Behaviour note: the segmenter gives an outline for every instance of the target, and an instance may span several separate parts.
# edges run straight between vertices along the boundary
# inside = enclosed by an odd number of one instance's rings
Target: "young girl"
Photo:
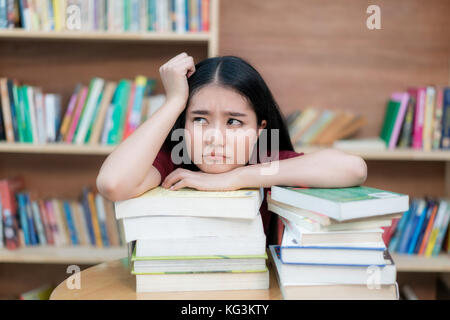
[[[260,187],[265,188],[265,198],[260,210],[268,242],[272,244],[277,221],[276,216],[267,211],[266,193],[272,185],[298,186],[326,188],[355,186],[364,183],[367,173],[367,166],[362,158],[333,149],[326,149],[305,155],[294,151],[287,129],[278,107],[268,87],[258,72],[243,59],[232,56],[209,58],[195,65],[192,57],[183,52],[170,60],[159,69],[166,95],[165,104],[142,124],[107,157],[100,170],[97,180],[97,187],[100,193],[114,202],[135,197],[159,185],[172,190],[188,187],[199,190],[218,191]]]

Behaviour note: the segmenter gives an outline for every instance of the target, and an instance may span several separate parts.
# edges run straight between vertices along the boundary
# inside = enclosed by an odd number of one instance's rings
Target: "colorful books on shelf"
[[[308,107],[303,110],[297,110],[288,115],[286,119],[290,136],[293,144],[298,146],[319,145],[332,145],[334,141],[341,139],[347,138],[352,136],[366,124],[367,120],[364,116],[358,115],[348,111],[338,110],[323,110],[312,107]]]
[[[94,31],[125,32],[145,32],[149,31],[160,32],[174,32],[178,33],[193,32],[208,32],[210,27],[210,0],[82,0],[3,0],[0,4],[0,29],[22,28],[28,31],[79,31],[90,32]]]
[[[268,194],[268,209],[278,215],[284,226],[281,243],[277,246],[270,246],[270,254],[284,299],[399,299],[396,279],[396,268],[383,240],[384,228],[391,226],[393,220],[402,217],[402,213],[409,209],[409,197],[405,195],[363,186],[347,188],[324,189],[318,188],[301,188],[278,186],[273,186]]]
[[[6,240],[4,247],[12,250],[20,247],[45,245],[62,247],[67,246],[88,246],[101,248],[125,245],[123,227],[116,221],[113,202],[106,199],[99,193],[95,194],[89,187],[84,187],[79,200],[50,198],[38,199],[30,194],[24,187],[22,178],[0,180],[0,195],[2,206],[1,216],[4,228],[2,236]]]
[[[35,144],[42,144],[54,142],[81,145],[115,145],[126,139],[130,135],[149,117],[161,107],[165,100],[165,95],[152,95],[156,81],[143,76],[137,76],[134,81],[123,79],[118,82],[109,81],[96,77],[91,80],[89,86],[78,84],[70,98],[63,115],[61,108],[61,96],[50,94],[43,94],[40,89],[30,86],[19,86],[17,82],[6,78],[0,78],[1,97],[0,139],[10,143],[19,142]]]
[[[412,148],[418,150],[429,151],[439,149],[450,149],[450,110],[450,87],[429,86],[424,87],[410,88],[405,92],[394,92],[387,104],[382,128],[380,133],[380,137],[385,142],[389,149],[394,149],[397,147]]]
[[[417,198],[412,200],[409,210],[388,229],[385,241],[388,246],[390,251],[402,254],[414,254],[429,257],[436,256],[443,252],[449,253],[444,248],[445,239],[449,237],[450,205],[450,199]]]
[[[176,191],[167,190],[158,187],[138,197],[115,203],[117,219],[123,220],[125,238],[132,248],[131,265],[131,273],[136,275],[136,292],[189,291],[267,289],[269,285],[269,274],[266,265],[266,239],[259,210],[262,200],[262,189],[254,189],[220,192],[206,192],[186,188]]]

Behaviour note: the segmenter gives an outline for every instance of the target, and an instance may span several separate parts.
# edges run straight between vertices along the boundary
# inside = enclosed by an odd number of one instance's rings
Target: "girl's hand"
[[[176,100],[183,105],[183,110],[185,106],[188,98],[189,90],[187,79],[195,72],[194,60],[184,52],[176,56],[160,67],[159,71],[161,76],[162,82],[165,89],[166,95],[167,100],[175,99]]]
[[[185,169],[179,168],[169,174],[160,186],[166,188],[170,188],[170,190],[178,190],[185,187],[188,187],[203,191],[231,191],[241,189],[238,183],[239,179],[238,176],[233,170],[223,173],[215,174],[205,173],[200,171],[196,172]]]

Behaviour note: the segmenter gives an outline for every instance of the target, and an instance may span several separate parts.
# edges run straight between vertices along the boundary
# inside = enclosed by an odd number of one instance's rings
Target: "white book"
[[[222,236],[226,237],[235,236],[260,236],[264,235],[262,220],[259,214],[253,219],[238,219],[234,218],[230,219],[203,217],[177,216],[149,216],[126,218],[123,219],[126,242],[129,242],[140,239],[180,239],[198,237],[207,237]]]
[[[305,264],[312,265],[335,265],[358,266],[369,266],[373,265],[378,266],[385,266],[384,252],[386,248],[378,247],[352,247],[335,245],[333,246],[300,246],[296,243],[295,239],[288,229],[285,229],[280,250],[281,254],[281,261],[284,263]]]
[[[350,139],[346,139],[338,140],[333,143],[333,148],[344,150],[378,150],[382,151],[388,149],[385,141],[378,137],[374,137],[372,138]]]
[[[55,99],[54,95],[50,94],[45,94],[45,96],[44,100],[46,113],[45,112],[46,120],[46,136],[47,142],[51,142],[55,141],[56,136],[55,119]]]
[[[263,189],[242,189],[234,191],[202,191],[186,188],[174,191],[160,187],[156,187],[135,198],[115,202],[115,211],[117,219],[132,217],[161,215],[168,216],[188,216],[211,217],[253,219],[259,214],[259,210],[262,203],[263,195]]]
[[[396,281],[396,267],[387,250],[385,254],[386,267],[369,266],[371,267],[348,266],[310,265],[296,264],[285,264],[281,262],[279,255],[279,247],[275,246],[269,246],[271,262],[275,267],[278,275],[282,283],[288,283],[292,285],[335,284],[379,284],[383,285],[394,284]]]
[[[255,236],[208,236],[202,237],[180,238],[148,239],[140,239],[136,241],[136,257],[161,257],[174,256],[183,257],[221,255],[229,256],[254,255],[263,255],[266,251],[266,236],[264,234]]]
[[[46,126],[45,117],[44,100],[42,92],[38,89],[35,94],[36,119],[37,123],[38,133],[38,140],[40,144],[45,144],[46,142]]]
[[[359,230],[337,231],[310,231],[292,222],[280,217],[281,220],[286,227],[285,229],[292,237],[297,245],[302,246],[329,246],[336,245],[348,247],[386,248],[382,238],[384,231],[380,228]]]
[[[219,272],[205,273],[168,274],[158,275],[136,275],[136,292],[166,292],[189,291],[203,291],[226,290],[263,290],[269,288],[269,270],[262,272],[247,272],[237,273],[227,272],[223,273]]]
[[[103,89],[105,81],[100,78],[95,78],[92,85],[89,96],[83,111],[81,121],[78,128],[75,139],[75,143],[80,145],[84,144],[85,138],[88,130],[93,120],[97,106],[99,101],[99,97]]]
[[[404,212],[408,210],[409,206],[409,195],[401,194],[364,186],[359,186],[344,188],[317,188],[291,187],[271,186],[271,198],[276,201],[296,207],[321,213],[339,221]]]
[[[186,24],[185,1],[189,1],[187,0],[176,0],[175,3],[176,26],[176,32],[179,33],[185,33],[186,31]]]

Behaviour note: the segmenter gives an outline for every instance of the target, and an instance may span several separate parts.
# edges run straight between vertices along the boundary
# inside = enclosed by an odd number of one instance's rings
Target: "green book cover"
[[[130,81],[126,80],[125,79],[122,94],[119,98],[120,112],[118,122],[118,127],[116,139],[116,144],[120,143],[122,140],[125,125],[126,117],[127,110],[129,101],[128,102],[131,89],[131,85]]]
[[[13,85],[13,92],[14,104],[16,119],[17,129],[19,138],[19,142],[25,142],[25,137],[24,128],[22,107],[21,94],[21,90],[14,83]]]
[[[90,98],[92,91],[93,86],[95,81],[97,78],[93,78],[90,82],[88,89],[88,92],[81,112],[80,117],[78,122],[73,136],[73,141],[71,142],[75,142],[79,128],[82,122],[82,120],[86,110],[86,106]]]
[[[389,100],[389,101],[386,108],[385,116],[382,128],[380,135],[380,138],[384,140],[388,146],[394,128],[398,113],[399,112],[401,103],[399,101]]]
[[[25,142],[33,143],[32,133],[31,122],[30,116],[29,99],[27,91],[28,91],[28,86],[22,86],[21,91],[22,91],[23,111],[23,120],[25,136]]]
[[[156,15],[156,0],[148,0],[147,9],[148,22],[147,29],[149,31],[156,31],[154,30],[154,26]]]
[[[99,111],[101,102],[103,98],[104,93],[103,89],[99,96],[93,116],[89,125],[89,127],[85,138],[84,143],[88,143],[90,138],[91,132],[96,120],[97,120],[97,115]]]
[[[124,2],[123,6],[124,10],[124,31],[129,31],[130,29],[130,12],[131,14],[130,5],[130,0],[123,0]]]
[[[399,197],[405,195],[364,186],[355,186],[357,187],[337,188],[313,188],[291,187],[285,187],[286,189],[291,190],[298,193],[311,196],[322,199],[342,203],[346,203],[356,201],[368,200],[384,198],[390,198]]]
[[[122,110],[122,106],[121,102],[123,101],[124,91],[126,90],[127,82],[126,80],[120,80],[117,90],[114,96],[113,102],[114,108],[112,116],[113,122],[111,130],[109,131],[107,144],[111,145],[115,145],[120,141],[118,137],[120,123]]]

